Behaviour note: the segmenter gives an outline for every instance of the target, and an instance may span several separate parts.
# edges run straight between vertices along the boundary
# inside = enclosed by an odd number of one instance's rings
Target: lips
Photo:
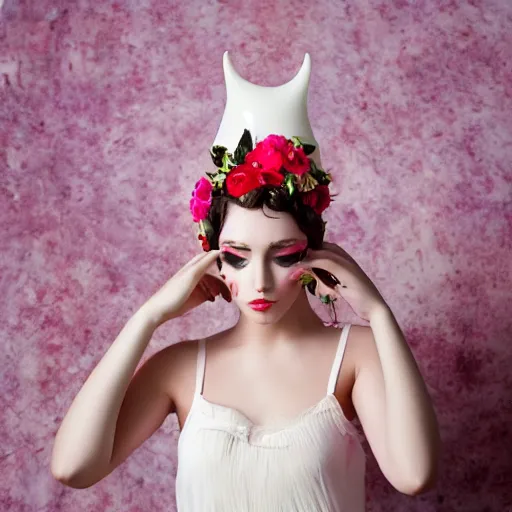
[[[253,310],[258,311],[264,311],[269,309],[276,301],[271,301],[263,299],[259,299],[249,302],[249,305]]]

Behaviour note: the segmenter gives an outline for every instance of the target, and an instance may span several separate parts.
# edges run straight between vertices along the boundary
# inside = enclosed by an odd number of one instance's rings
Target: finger
[[[231,292],[228,286],[222,281],[219,286],[220,293],[223,298],[228,302],[232,302],[232,297]]]
[[[290,275],[290,279],[294,280],[302,278],[301,276],[309,273],[313,277],[320,280],[326,285],[332,288],[341,283],[333,272],[330,272],[321,267],[321,265],[325,265],[325,261],[317,260],[307,261],[307,266],[301,266]]]
[[[315,274],[320,280],[323,283],[330,288],[334,288],[341,283],[338,278],[332,273],[328,271],[323,268],[312,267],[312,269]]]
[[[209,274],[206,274],[205,278],[207,279],[210,288],[216,297],[219,293],[227,302],[231,302],[232,299],[230,290],[224,281],[217,277]]]
[[[339,272],[340,266],[347,263],[345,260],[335,260],[330,252],[327,256],[324,252],[324,254],[315,254],[305,258],[302,262],[305,265],[310,268],[314,267],[323,269],[329,272],[334,275]]]
[[[346,251],[341,247],[335,244],[324,241],[323,248],[317,251],[311,251],[313,257],[320,258],[330,257],[334,256],[340,258],[344,261],[347,261],[352,263],[356,263],[354,258]]]
[[[313,268],[309,269],[303,269],[300,278],[306,275],[313,279],[313,281],[307,284],[309,291],[316,296],[331,294],[333,292],[337,293],[337,288],[338,280],[328,272],[320,268]]]
[[[311,275],[314,279],[314,289],[308,288],[316,297],[320,299],[323,297],[327,296],[333,299],[341,295],[337,287],[333,287],[329,286],[313,271],[312,270]]]
[[[204,280],[206,281],[202,281],[203,285],[208,293],[208,300],[212,302],[215,301],[215,296],[216,298],[217,294],[213,288],[208,284],[208,281]]]
[[[186,263],[181,269],[182,270],[183,270],[192,266],[197,262],[204,258],[207,253],[204,252],[202,253],[197,254]]]
[[[198,284],[204,295],[205,300],[212,302],[216,299],[215,298],[204,281],[200,281]]]
[[[206,271],[216,260],[220,253],[220,250],[211,250],[203,254],[201,258],[194,262],[194,269],[197,273],[197,275],[202,276]]]

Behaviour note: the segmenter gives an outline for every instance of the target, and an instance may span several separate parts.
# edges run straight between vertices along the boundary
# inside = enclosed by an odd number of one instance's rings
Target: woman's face
[[[233,300],[238,306],[242,313],[257,323],[267,324],[276,322],[288,311],[303,289],[297,279],[289,277],[300,267],[299,263],[305,256],[307,249],[307,238],[291,215],[285,212],[275,212],[267,208],[250,210],[239,206],[233,203],[229,203],[225,222],[219,237],[222,266],[221,274],[225,276],[225,280],[231,291]],[[272,301],[272,303],[250,304],[256,300]]]

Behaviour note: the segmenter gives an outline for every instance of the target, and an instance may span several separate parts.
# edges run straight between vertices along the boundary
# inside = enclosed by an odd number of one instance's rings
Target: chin
[[[289,308],[284,309],[280,308],[274,310],[273,311],[274,307],[264,312],[253,311],[250,307],[246,306],[243,311],[244,316],[252,322],[256,324],[263,325],[268,325],[276,323],[282,319],[285,315]]]
[[[254,323],[260,325],[271,325],[276,323],[282,318],[281,314],[280,316],[268,316],[263,318],[261,317],[256,317],[253,315],[251,315],[250,320]]]

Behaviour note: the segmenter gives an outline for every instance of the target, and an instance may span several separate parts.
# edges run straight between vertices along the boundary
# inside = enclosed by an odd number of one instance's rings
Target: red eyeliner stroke
[[[224,246],[221,248],[221,252],[224,253],[229,253],[234,255],[243,259],[246,259],[246,255],[244,255],[240,253],[231,247]]]
[[[281,250],[277,253],[276,254],[277,257],[281,256],[285,256],[293,254],[297,252],[301,252],[306,249],[307,245],[307,242],[299,242],[289,247],[287,247]]]

